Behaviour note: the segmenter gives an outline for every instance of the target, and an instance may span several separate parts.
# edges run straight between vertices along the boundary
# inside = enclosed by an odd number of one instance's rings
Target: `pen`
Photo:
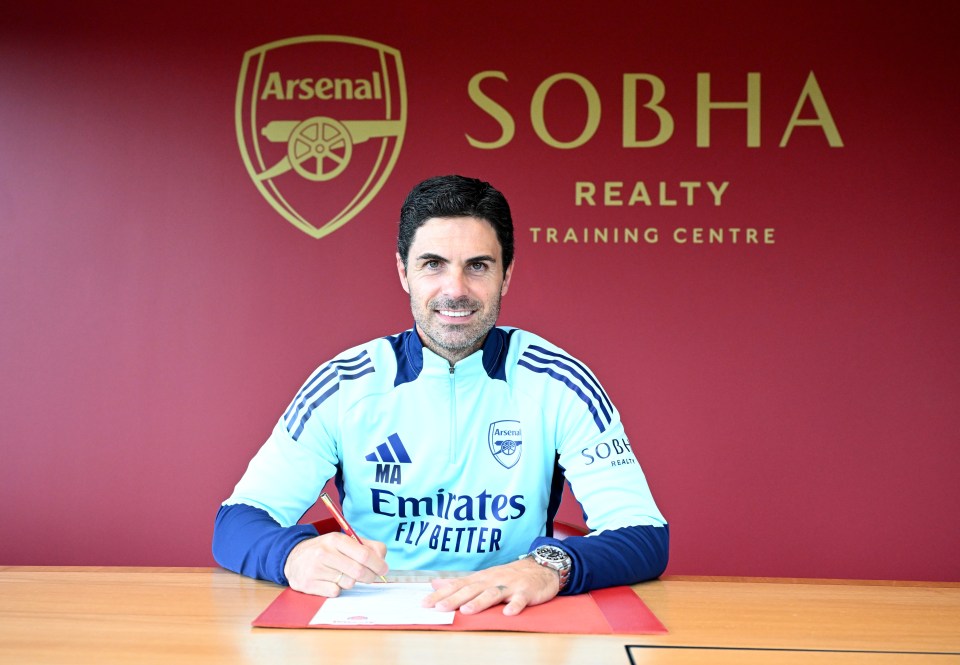
[[[362,541],[347,521],[342,513],[332,501],[325,491],[321,493],[319,497],[329,511],[341,527],[345,534],[352,538],[358,543],[363,545]],[[384,583],[388,582],[382,574],[380,578]]]

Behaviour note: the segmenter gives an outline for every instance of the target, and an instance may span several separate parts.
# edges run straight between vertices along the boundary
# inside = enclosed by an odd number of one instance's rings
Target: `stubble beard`
[[[470,355],[481,347],[487,335],[496,323],[500,309],[500,295],[491,304],[490,309],[484,309],[480,302],[467,298],[452,300],[444,299],[428,302],[426,311],[418,311],[411,297],[411,306],[417,326],[427,347],[453,364],[459,360]],[[478,317],[474,323],[468,326],[439,323],[434,317],[435,310],[448,310],[452,311],[477,309]]]

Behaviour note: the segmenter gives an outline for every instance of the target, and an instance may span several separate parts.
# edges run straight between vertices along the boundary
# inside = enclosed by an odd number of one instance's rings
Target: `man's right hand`
[[[350,589],[358,582],[372,582],[386,574],[389,568],[384,558],[386,554],[386,545],[380,541],[364,540],[363,544],[342,533],[329,533],[301,541],[290,551],[284,567],[284,573],[290,587],[298,591],[315,595],[330,597],[338,596],[342,589]]]

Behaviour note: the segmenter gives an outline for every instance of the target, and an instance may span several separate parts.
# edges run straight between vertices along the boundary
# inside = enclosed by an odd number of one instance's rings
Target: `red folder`
[[[341,629],[491,631],[538,632],[582,634],[664,634],[668,631],[631,587],[622,586],[602,589],[579,595],[556,597],[547,603],[525,608],[519,615],[508,617],[503,615],[501,606],[496,606],[478,614],[468,615],[457,612],[452,625],[369,625],[343,626],[313,625],[309,623],[324,602],[325,598],[301,593],[287,588],[252,622],[255,627]]]

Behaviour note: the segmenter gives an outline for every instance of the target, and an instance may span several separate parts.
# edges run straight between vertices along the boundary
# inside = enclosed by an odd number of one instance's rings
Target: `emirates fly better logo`
[[[406,89],[401,55],[397,50],[371,41],[350,37],[317,35],[285,39],[254,48],[245,54],[237,89],[236,108],[236,132],[243,161],[255,185],[277,213],[310,236],[320,239],[354,218],[379,192],[395,165],[404,136],[407,114]]]

